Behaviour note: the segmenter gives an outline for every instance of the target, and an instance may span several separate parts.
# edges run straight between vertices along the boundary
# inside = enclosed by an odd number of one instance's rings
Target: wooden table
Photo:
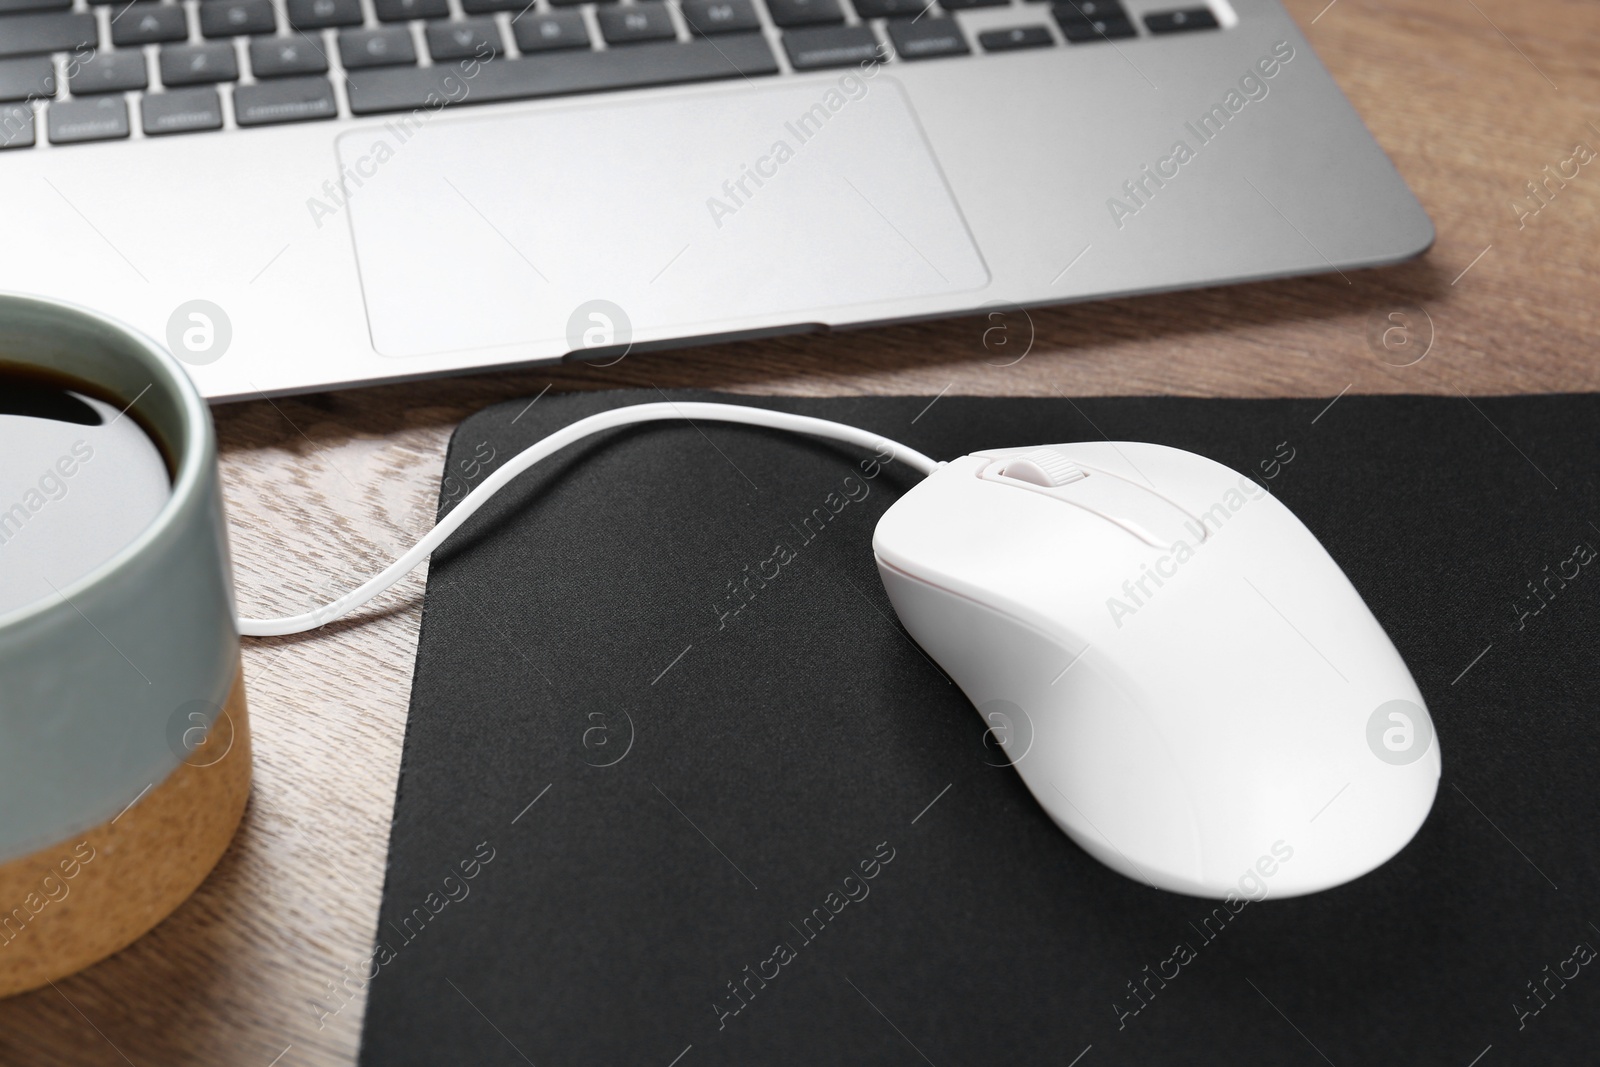
[[[633,356],[604,371],[580,366],[232,405],[216,410],[241,610],[252,616],[290,614],[358,583],[431,525],[446,440],[459,419],[487,404],[544,390],[630,386],[703,387],[757,393],[1167,394],[1334,397],[1342,391],[1486,394],[1600,389],[1600,363],[1590,352],[1600,332],[1600,159],[1583,168],[1537,215],[1520,221],[1513,201],[1583,142],[1600,150],[1600,8],[1581,0],[1334,0],[1289,0],[1290,10],[1437,224],[1438,245],[1420,261],[1391,269],[1050,310],[1008,316],[1009,349],[984,348],[991,321],[976,319]],[[149,935],[112,959],[45,990],[0,1002],[0,1064],[275,1065],[352,1064],[358,1044],[364,997],[332,991],[366,958],[376,920],[425,579],[419,570],[361,618],[302,638],[245,641],[244,662],[256,740],[254,794],[237,840],[197,896]],[[1435,335],[1428,356],[1411,367],[1369,345],[1369,325],[1406,304],[1424,307]],[[1426,319],[1414,320],[1411,353],[1426,339]],[[1035,337],[1026,358],[1006,367],[1029,332]]]

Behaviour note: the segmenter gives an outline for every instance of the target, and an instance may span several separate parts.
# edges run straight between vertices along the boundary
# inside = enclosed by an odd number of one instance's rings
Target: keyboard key
[[[791,27],[838,23],[845,21],[838,0],[766,0],[768,12],[778,27]]]
[[[940,6],[949,11],[953,11],[992,6],[1007,6],[1011,0],[940,0]]]
[[[150,136],[221,129],[223,120],[219,95],[214,88],[205,87],[146,94],[141,99],[142,124],[145,134]]]
[[[30,11],[69,10],[72,5],[72,0],[0,0],[0,13],[9,13]]]
[[[322,73],[328,70],[327,58],[313,40],[302,37],[256,39],[249,42],[249,54],[252,73],[258,78],[267,78]]]
[[[1056,5],[1051,9],[1068,43],[1089,43],[1138,36],[1132,23],[1122,11],[1120,5],[1102,0],[1070,0]]]
[[[760,29],[760,22],[751,0],[684,0],[680,8],[692,32],[704,35]]]
[[[339,33],[339,47],[342,63],[346,69],[416,63],[416,55],[410,31],[402,27],[367,30],[346,30]]]
[[[1055,16],[1058,20],[1071,19],[1086,23],[1098,20],[1119,18],[1128,19],[1127,13],[1118,0],[1062,0],[1056,4]]]
[[[1164,12],[1145,14],[1144,21],[1146,28],[1153,34],[1166,34],[1207,29],[1216,29],[1219,25],[1209,8],[1202,7]]]
[[[1070,44],[1090,43],[1137,36],[1137,32],[1132,23],[1125,18],[1111,18],[1087,22],[1065,21],[1061,23],[1062,34]]]
[[[0,101],[22,101],[38,97],[53,97],[56,92],[56,80],[54,66],[49,57],[41,56],[0,61]]]
[[[427,26],[425,31],[430,54],[435,61],[472,58],[488,59],[501,53],[501,40],[497,26],[491,18],[477,18]]]
[[[970,47],[954,19],[945,17],[915,20],[893,19],[886,24],[887,33],[898,57],[903,60],[912,60],[970,54]]]
[[[585,2],[585,0],[550,0],[551,4],[558,7],[573,6]],[[596,2],[603,3],[615,2],[613,0],[596,0]]]
[[[93,48],[97,41],[95,18],[91,13],[53,13],[12,15],[0,17],[0,58]]]
[[[157,4],[141,3],[123,8],[111,22],[111,37],[113,44],[119,47],[130,47],[150,43],[185,41],[189,34],[184,9],[176,4]]]
[[[748,0],[685,0],[679,7],[691,32],[704,36],[730,32],[754,31],[760,29],[760,21],[753,4]]]
[[[33,146],[35,142],[35,130],[34,113],[31,107],[25,104],[0,105],[0,150]]]
[[[270,34],[276,30],[276,20],[270,0],[206,0],[199,6],[201,33],[208,38],[213,38],[247,34]]]
[[[47,112],[48,138],[53,145],[129,137],[129,123],[126,102],[119,96],[106,96],[88,99],[56,102],[50,105]]]
[[[166,46],[160,49],[159,68],[162,83],[168,87],[231,81],[238,78],[237,55],[230,43]]]
[[[146,88],[148,81],[145,58],[141,50],[109,52],[94,51],[72,69],[69,77],[69,88],[74,95],[86,95],[102,92],[118,92]]]
[[[511,23],[518,48],[524,53],[583,47],[587,48],[590,43],[588,33],[581,15],[577,12],[561,11],[548,14],[525,14]]]
[[[809,70],[852,65],[880,58],[879,42],[868,26],[848,26],[789,30],[783,34],[783,42],[791,64],[797,70]]]
[[[933,0],[853,0],[854,6],[861,19],[912,17],[918,16],[932,7]]]
[[[379,20],[387,22],[401,21],[413,19],[429,19],[446,17],[450,14],[447,0],[374,0],[374,8]]]
[[[235,88],[233,95],[235,119],[241,127],[335,118],[337,107],[331,84],[325,78],[313,76],[280,80]]]
[[[1038,25],[986,31],[979,34],[979,42],[983,49],[991,52],[1053,46],[1053,39],[1047,27]]]
[[[286,0],[286,13],[291,27],[300,30],[311,30],[331,27],[358,26],[364,21],[360,0]]]
[[[468,14],[487,14],[499,11],[511,11],[520,12],[535,6],[535,0],[462,0],[462,8]]]
[[[602,35],[609,45],[675,39],[676,32],[665,4],[657,0],[645,0],[624,6],[613,5],[596,9],[596,15]]]
[[[751,76],[777,74],[778,64],[763,36],[754,32],[721,36],[715,41],[697,38],[689,42],[653,42],[607,51],[557,51],[525,59],[504,59],[482,64],[465,97],[461,92],[462,79],[454,63],[424,68],[393,68],[351,72],[348,78],[350,109],[360,115],[428,106],[428,100],[448,99],[473,104]]]

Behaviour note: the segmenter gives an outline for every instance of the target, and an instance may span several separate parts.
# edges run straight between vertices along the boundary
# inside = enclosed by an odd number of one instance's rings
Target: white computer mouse
[[[1337,564],[1302,523],[1256,481],[1199,455],[1151,443],[1104,442],[1001,449],[967,455],[938,469],[887,510],[875,530],[874,550],[888,595],[907,630],[973,701],[1038,802],[1082,849],[1117,872],[1160,888],[1209,898],[1291,896],[1338,886],[1374,869],[1405,847],[1430,812],[1440,772],[1439,746],[1421,694],[1391,641]]]

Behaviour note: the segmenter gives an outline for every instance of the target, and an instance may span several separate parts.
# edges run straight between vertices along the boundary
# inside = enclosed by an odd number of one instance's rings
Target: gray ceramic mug
[[[7,365],[77,382],[83,391],[134,416],[166,457],[172,492],[152,523],[108,561],[46,596],[0,615],[0,996],[41,984],[115,952],[166,916],[198,885],[227,847],[248,797],[250,757],[227,543],[211,414],[182,367],[159,343],[93,311],[46,299],[0,293],[0,370]]]

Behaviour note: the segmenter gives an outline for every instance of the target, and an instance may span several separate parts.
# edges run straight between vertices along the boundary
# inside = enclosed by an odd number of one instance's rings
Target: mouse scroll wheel
[[[1062,453],[1052,449],[1038,449],[1010,459],[999,472],[1002,476],[1049,488],[1062,486],[1087,478],[1087,473]]]

